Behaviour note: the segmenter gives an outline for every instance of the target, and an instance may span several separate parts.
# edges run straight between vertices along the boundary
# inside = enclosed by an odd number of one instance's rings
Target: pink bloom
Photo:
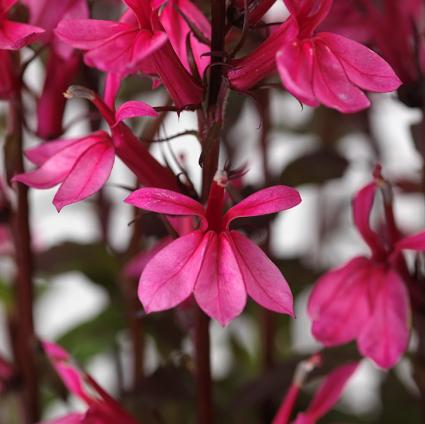
[[[89,19],[68,19],[61,21],[55,32],[58,37],[75,48],[88,50],[84,57],[86,63],[103,71],[127,75],[136,71],[140,62],[166,42],[166,34],[161,31],[153,31],[148,29],[151,10],[150,1],[140,2],[133,0],[123,0],[130,8],[119,22]]]
[[[43,28],[45,32],[42,37],[42,41],[50,44],[55,53],[63,59],[67,59],[73,54],[73,49],[63,42],[55,35],[54,30],[60,21],[66,19],[75,19],[88,18],[89,12],[86,0],[64,0],[52,2],[49,0],[22,0],[23,3],[26,4],[30,12],[30,23],[39,27]]]
[[[81,96],[89,99],[98,107],[111,129],[111,136],[104,131],[99,131],[80,138],[51,141],[43,144],[26,152],[28,159],[38,166],[36,170],[17,175],[12,179],[34,188],[45,189],[61,184],[55,196],[53,202],[59,212],[65,206],[82,200],[97,192],[104,184],[110,175],[116,155],[134,172],[142,184],[177,188],[177,182],[175,176],[169,169],[162,166],[137,139],[129,128],[121,121],[138,116],[156,116],[157,112],[152,107],[141,101],[128,101],[121,105],[115,113],[111,110],[92,92],[84,88],[73,86],[67,92],[67,97]]]
[[[293,424],[314,424],[322,417],[331,410],[338,401],[348,381],[357,369],[358,363],[354,362],[339,367],[332,371],[326,378],[319,388],[314,397],[307,410],[302,413],[298,414]],[[273,424],[287,424],[283,422],[274,421]]]
[[[364,187],[355,197],[353,207],[355,225],[372,252],[371,257],[356,257],[344,265],[327,273],[317,281],[309,300],[308,312],[312,320],[312,331],[314,336],[328,347],[356,340],[360,352],[371,359],[382,368],[390,368],[396,364],[407,347],[409,336],[409,321],[410,311],[409,300],[406,284],[406,273],[401,251],[407,249],[420,251],[425,249],[425,232],[405,238],[400,238],[398,231],[391,228],[382,236],[371,229],[369,221],[378,183],[374,182]]]
[[[0,49],[9,50],[17,50],[39,39],[44,30],[38,27],[18,22],[11,21],[7,19],[7,14],[9,10],[18,0],[0,0]]]
[[[169,309],[184,301],[193,293],[197,302],[206,314],[225,325],[241,313],[245,305],[247,293],[263,307],[293,316],[293,306],[292,295],[288,285],[278,269],[256,245],[240,233],[229,229],[229,224],[236,218],[273,213],[296,206],[301,200],[297,190],[283,186],[275,186],[257,192],[231,208],[222,216],[222,212],[227,176],[217,173],[210,192],[207,208],[191,198],[175,192],[152,188],[142,188],[133,193],[125,201],[137,207],[156,212],[173,215],[192,215],[200,218],[200,228],[181,237],[169,244],[151,259],[141,275],[139,285],[139,297],[147,313]]]
[[[59,137],[62,133],[62,123],[66,100],[62,94],[72,82],[78,71],[81,58],[81,54],[55,36],[54,31],[60,20],[74,18],[87,18],[89,14],[86,0],[65,0],[53,2],[46,0],[23,0],[30,10],[30,23],[46,30],[42,37],[42,41],[49,45],[49,53],[47,63],[45,81],[42,93],[38,103],[37,111],[38,125],[37,132],[38,136],[44,139],[51,139]]]
[[[17,175],[13,179],[34,188],[43,189],[49,188],[61,184],[55,196],[53,202],[59,212],[66,205],[77,202],[86,198],[97,192],[105,183],[111,172],[115,157],[115,150],[110,136],[105,131],[98,131],[87,136],[75,139],[59,140],[48,142],[27,151],[26,155],[28,159],[38,166],[36,170]]]
[[[61,22],[56,30],[56,34],[64,41],[74,47],[87,51],[84,55],[84,60],[88,65],[109,73],[117,74],[121,78],[133,73],[140,71],[150,74],[158,75],[178,107],[200,103],[202,99],[202,90],[199,84],[185,68],[176,54],[159,19],[157,9],[159,4],[149,0],[141,2],[134,0],[123,0],[129,8],[119,22],[99,20],[65,20]]]
[[[415,35],[415,30],[421,35],[424,30],[425,6],[421,0],[406,0],[402,2],[395,0],[388,0],[381,2],[381,6],[377,6],[376,2],[368,0],[361,0],[360,2],[367,12],[367,18],[366,23],[369,27],[374,42],[383,56],[394,68],[404,82],[416,81],[419,77],[418,70],[425,71],[425,44],[423,37]],[[398,31],[393,31],[396,26]]]
[[[81,371],[73,365],[70,355],[59,346],[48,342],[43,342],[43,347],[50,361],[69,392],[77,397],[87,404],[88,410],[84,413],[73,413],[63,417],[45,422],[44,424],[113,424],[119,423],[126,424],[137,424],[137,421],[132,417],[105,391],[101,388],[91,376]]]
[[[291,15],[275,32],[252,53],[234,63],[235,67],[228,74],[231,85],[238,90],[247,90],[274,70],[274,58],[283,84],[287,90],[302,102],[310,106],[317,106],[321,103],[345,113],[355,112],[366,108],[371,104],[362,90],[378,92],[388,92],[396,89],[402,84],[389,65],[379,56],[361,44],[339,35],[325,32],[315,33],[318,26],[327,16],[332,5],[332,0],[304,0],[300,1],[284,0]]]

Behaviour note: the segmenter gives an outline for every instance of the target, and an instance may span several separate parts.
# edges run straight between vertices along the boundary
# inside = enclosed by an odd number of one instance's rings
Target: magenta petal
[[[228,238],[231,243],[240,268],[247,292],[257,303],[267,309],[286,314],[294,317],[293,306],[293,297],[290,289],[285,279],[282,275],[280,271],[267,256],[258,246],[241,234],[236,231],[226,232]]]
[[[283,0],[290,13],[295,16],[300,25],[302,32],[309,36],[326,17],[329,13],[333,3],[333,0]]]
[[[193,215],[198,216],[205,221],[205,208],[200,203],[189,197],[179,193],[170,190],[153,188],[141,188],[128,196],[125,200],[125,202],[142,209],[165,214],[176,215]]]
[[[82,19],[71,19],[69,20],[62,20],[57,27],[55,32],[58,37],[72,46],[72,47],[87,50],[99,47],[110,40],[124,33],[131,32],[135,30],[132,26],[122,23],[104,20]]]
[[[0,18],[8,12],[8,10],[19,0],[1,0],[0,3]]]
[[[245,217],[256,216],[274,213],[291,208],[297,205],[302,201],[298,191],[290,187],[281,185],[279,186],[273,186],[260,190],[249,196],[228,210],[223,219],[223,226],[227,227],[231,221],[239,217]]]
[[[50,420],[41,422],[40,424],[82,424],[85,417],[85,414],[81,413],[72,413],[65,416],[60,417]]]
[[[317,281],[313,289],[308,302],[308,313],[312,321],[312,332],[315,338],[324,344],[330,346],[346,343],[356,338],[369,318],[371,313],[369,302],[369,284],[373,283],[374,273],[374,266],[367,258],[359,257],[352,260],[343,266],[327,273]]]
[[[152,12],[152,0],[142,0],[144,1],[136,0],[122,0],[132,11],[136,16],[139,22],[142,27],[149,25],[150,21],[150,16]]]
[[[209,238],[207,248],[194,290],[195,299],[204,312],[212,318],[217,320],[222,326],[226,325],[243,311],[246,301],[246,291],[240,270],[231,245],[226,234],[221,232],[218,236],[215,232],[210,231],[204,236]]]
[[[82,139],[60,139],[52,141],[45,142],[33,148],[29,149],[25,151],[26,158],[36,165],[40,166],[53,156],[68,147],[79,142]]]
[[[116,119],[117,123],[129,118],[145,116],[154,116],[152,117],[158,116],[158,112],[151,106],[141,101],[127,101],[121,105],[118,109],[116,113]]]
[[[361,189],[356,195],[353,201],[353,217],[355,225],[365,241],[369,246],[373,253],[379,252],[383,249],[378,236],[370,227],[370,217],[377,188],[376,183],[372,182]]]
[[[369,357],[379,366],[383,368],[391,368],[398,362],[402,354],[406,351],[409,337],[409,300],[407,290],[404,282],[396,272],[389,270],[382,270],[380,274],[375,276],[374,284],[378,286],[374,294],[373,309],[373,314],[365,323],[358,339],[358,343],[359,351],[365,356]]]
[[[315,59],[313,73],[313,90],[318,100],[327,106],[336,109],[341,112],[346,113],[357,112],[370,106],[370,101],[360,89],[350,81],[344,69],[339,60],[326,44],[316,39],[315,44]]]
[[[403,238],[396,244],[396,251],[400,251],[405,249],[419,251],[425,251],[425,231]]]
[[[309,40],[305,42],[295,42],[289,43],[278,52],[276,56],[277,67],[283,84],[288,91],[303,103],[310,106],[317,106],[320,104],[315,95],[313,89],[313,72],[314,56],[313,45]]]
[[[352,377],[358,366],[358,362],[353,362],[339,367],[332,371],[321,385],[315,395],[309,407],[305,413],[315,420],[317,420],[322,417],[333,408],[340,398],[343,391],[348,381]]]
[[[78,157],[88,149],[100,141],[95,137],[84,137],[84,138],[73,140],[71,144],[68,140],[62,140],[63,148],[59,150],[58,146],[53,146],[55,150],[57,147],[57,153],[55,154],[45,161],[39,169],[14,176],[12,181],[19,181],[31,187],[42,189],[53,187],[63,181],[72,169]],[[42,149],[40,145],[38,152],[39,153]]]
[[[14,22],[7,20],[2,20],[0,27],[0,49],[11,50],[16,50],[21,48],[37,40],[44,32],[44,30],[40,28],[31,25]]]
[[[77,202],[86,198],[97,192],[104,184],[109,177],[115,160],[115,150],[112,143],[107,142],[97,143],[87,149],[78,159],[55,195],[53,203],[59,212],[65,206]]]
[[[320,38],[332,51],[339,59],[344,68],[349,80],[361,88],[371,91],[378,92],[390,92],[396,90],[402,83],[389,64],[381,57],[371,50],[359,43],[339,35],[331,33],[320,33],[317,38]]]
[[[186,299],[192,292],[201,266],[204,258],[209,238],[200,231],[196,231],[179,238],[169,244],[156,255],[146,266],[140,278],[138,290],[138,295],[147,313],[169,309],[177,305]]]

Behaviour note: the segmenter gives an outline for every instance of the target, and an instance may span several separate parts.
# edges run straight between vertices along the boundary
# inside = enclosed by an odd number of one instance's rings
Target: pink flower
[[[22,0],[23,3],[26,4],[30,12],[30,23],[39,27],[43,28],[45,32],[42,37],[42,41],[49,44],[56,54],[63,59],[67,59],[73,54],[73,49],[63,42],[55,35],[54,30],[60,21],[66,19],[77,19],[88,18],[89,12],[86,0],[64,0],[52,2],[49,0]]]
[[[9,50],[17,50],[37,40],[44,31],[44,30],[38,27],[18,22],[11,21],[7,19],[7,14],[9,10],[18,0],[0,0],[0,49]]]
[[[304,0],[300,1],[285,0],[286,5],[291,14],[290,18],[286,21],[264,42],[254,51],[247,56],[234,62],[234,69],[229,72],[228,76],[232,86],[239,90],[247,90],[275,70],[274,59],[283,84],[287,90],[302,102],[310,106],[322,104],[345,113],[355,112],[367,108],[371,103],[362,90],[377,92],[391,92],[402,84],[389,65],[379,56],[361,44],[339,35],[325,32],[315,33],[316,28],[327,16],[332,5],[332,0]]]
[[[307,410],[302,413],[299,413],[293,423],[294,424],[314,424],[322,417],[331,410],[338,401],[348,381],[352,377],[358,366],[358,362],[353,362],[339,367],[332,371],[326,378],[317,391]],[[273,424],[284,424],[284,422],[274,421]]]
[[[116,74],[119,79],[139,71],[149,74],[158,75],[178,107],[200,103],[202,99],[202,89],[198,83],[186,69],[177,56],[158,17],[158,8],[160,4],[151,0],[140,2],[136,0],[123,0],[130,9],[122,17],[119,22],[89,19],[85,20],[65,20],[61,22],[55,32],[64,41],[74,47],[88,51],[83,55],[86,64],[106,72]],[[182,36],[178,32],[176,37]]]
[[[288,285],[278,269],[256,245],[240,233],[229,229],[229,224],[236,218],[273,213],[295,207],[301,200],[297,190],[283,186],[275,186],[257,192],[231,208],[222,216],[222,211],[227,177],[223,174],[217,173],[210,192],[207,208],[191,198],[172,191],[152,188],[142,188],[133,193],[125,201],[137,207],[156,212],[173,215],[192,215],[200,218],[200,228],[180,237],[168,245],[152,258],[145,268],[140,278],[138,294],[147,313],[169,309],[181,303],[193,293],[197,302],[206,314],[225,325],[241,313],[245,305],[247,293],[258,303],[266,308],[293,316],[293,304],[292,295]]]
[[[371,257],[356,257],[344,265],[329,272],[319,279],[312,291],[308,305],[308,312],[312,320],[312,331],[314,336],[328,347],[356,340],[360,353],[371,359],[382,368],[389,368],[395,365],[407,347],[409,336],[409,322],[410,310],[408,292],[406,286],[406,270],[401,253],[403,249],[425,250],[425,232],[401,239],[396,227],[387,223],[386,232],[381,235],[372,230],[369,223],[370,216],[378,183],[372,182],[359,191],[354,200],[353,208],[355,225],[372,252]],[[392,217],[391,205],[386,205],[388,217]]]
[[[104,184],[110,175],[115,158],[115,149],[110,136],[105,131],[98,131],[84,137],[73,139],[51,141],[26,151],[26,155],[29,160],[39,166],[36,170],[17,175],[13,179],[34,188],[43,189],[49,188],[61,184],[55,196],[53,202],[59,212],[65,206],[82,200],[97,192]]]
[[[58,140],[45,143],[26,152],[28,159],[40,167],[36,170],[17,175],[12,179],[32,187],[42,189],[61,184],[59,189],[54,198],[53,203],[59,211],[65,206],[87,198],[99,190],[104,184],[110,175],[116,155],[134,172],[142,184],[174,188],[178,187],[176,178],[170,169],[163,167],[149,152],[122,121],[137,116],[157,116],[155,109],[141,101],[130,101],[123,103],[115,113],[93,92],[83,87],[74,86],[69,88],[65,95],[69,98],[80,97],[91,100],[98,108],[110,127],[111,131],[111,136],[104,131],[98,131],[81,138]]]
[[[19,84],[15,68],[12,59],[11,52],[6,50],[0,50],[0,79],[1,83],[0,88],[0,99],[9,99],[17,89]]]
[[[149,26],[151,10],[150,1],[139,2],[135,0],[123,0],[130,9],[124,14],[119,22],[89,19],[64,19],[58,26],[55,32],[58,37],[75,48],[87,50],[84,56],[85,62],[89,65],[106,72],[112,72],[127,75],[136,71],[140,62],[166,42],[166,34],[162,31],[152,31]]]
[[[28,6],[30,13],[30,23],[42,27],[45,31],[41,38],[44,43],[48,44],[49,48],[44,86],[37,108],[37,135],[44,139],[51,139],[59,137],[62,133],[62,123],[66,100],[62,94],[72,82],[78,71],[81,59],[81,54],[62,41],[53,32],[60,20],[74,18],[87,18],[89,14],[86,0],[65,0],[53,2],[46,0],[22,0]]]
[[[81,371],[72,364],[72,360],[69,354],[59,346],[55,344],[47,342],[43,342],[43,347],[50,361],[69,392],[85,402],[89,409],[84,413],[73,413],[66,416],[45,422],[45,424],[115,424],[119,423],[126,424],[137,424],[137,421],[132,417],[105,391],[101,388],[91,376]]]

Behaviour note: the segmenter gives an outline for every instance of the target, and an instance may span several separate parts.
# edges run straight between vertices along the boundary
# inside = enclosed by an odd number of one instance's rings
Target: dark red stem
[[[23,410],[25,423],[30,424],[38,421],[40,417],[39,400],[39,388],[35,357],[36,338],[34,330],[33,313],[33,256],[31,248],[31,238],[29,220],[28,188],[22,184],[18,184],[16,188],[17,199],[16,206],[12,213],[12,228],[15,250],[15,257],[17,274],[16,285],[16,307],[17,337],[16,349],[18,370],[22,383]],[[11,149],[12,153],[8,160],[13,162],[13,169],[16,174],[24,172],[23,159],[23,112],[21,95],[18,91],[10,102],[10,124],[8,137],[13,138],[8,142],[13,142]]]

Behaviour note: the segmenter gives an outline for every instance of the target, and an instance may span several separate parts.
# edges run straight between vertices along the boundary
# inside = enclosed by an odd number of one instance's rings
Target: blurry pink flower
[[[110,136],[105,131],[98,131],[84,137],[73,139],[51,141],[26,151],[26,155],[29,160],[38,166],[36,170],[17,175],[13,179],[34,188],[45,189],[60,184],[60,187],[55,196],[53,202],[59,212],[65,206],[82,200],[97,192],[105,183],[111,172],[115,157],[115,150]]]
[[[294,207],[301,201],[299,194],[296,190],[285,186],[275,186],[257,192],[231,208],[222,216],[227,178],[225,174],[217,173],[210,192],[207,208],[191,198],[175,192],[152,188],[143,188],[136,191],[127,198],[126,202],[141,208],[160,213],[174,215],[192,215],[200,218],[200,228],[181,237],[169,244],[153,257],[146,266],[140,278],[139,287],[139,297],[147,313],[169,309],[181,303],[193,293],[197,302],[206,314],[225,325],[241,313],[245,305],[247,293],[258,303],[266,308],[293,316],[293,304],[292,295],[288,285],[278,269],[256,245],[240,233],[229,229],[229,224],[236,218],[274,213]]]
[[[45,422],[43,424],[127,424],[137,424],[137,421],[132,417],[120,406],[118,402],[99,386],[91,376],[81,371],[72,364],[72,360],[69,354],[59,346],[55,344],[47,342],[43,342],[43,347],[50,361],[67,389],[74,395],[87,404],[88,410],[84,413],[73,413],[66,416]]]
[[[72,82],[78,72],[81,59],[81,54],[62,41],[54,34],[54,30],[61,20],[75,18],[87,18],[89,14],[87,0],[65,0],[53,2],[49,0],[22,0],[28,6],[30,13],[30,23],[46,30],[40,39],[48,45],[49,49],[44,86],[38,102],[37,113],[37,135],[44,139],[51,139],[59,137],[63,133],[62,123],[66,100],[62,94]]]
[[[401,239],[398,231],[394,230],[384,238],[371,229],[369,221],[378,183],[374,182],[364,187],[355,197],[353,207],[355,225],[372,252],[371,257],[356,257],[344,265],[329,272],[319,279],[312,291],[308,305],[308,312],[312,322],[312,331],[314,336],[327,346],[337,345],[356,340],[360,352],[371,359],[382,368],[390,368],[396,364],[407,347],[409,336],[409,298],[404,278],[405,272],[401,255],[402,250],[407,249],[420,251],[425,250],[425,232]]]
[[[9,50],[17,50],[39,39],[44,30],[38,27],[18,22],[11,21],[7,19],[7,14],[10,9],[18,0],[0,0],[0,49]]]
[[[328,14],[332,5],[333,0],[285,0],[285,4],[292,15],[254,51],[247,56],[234,62],[234,67],[228,74],[231,85],[238,90],[247,90],[275,70],[274,60],[276,60],[277,68],[283,84],[287,90],[302,102],[310,106],[317,106],[321,103],[345,113],[355,112],[367,108],[371,103],[362,90],[377,92],[391,92],[402,84],[389,65],[378,55],[361,44],[339,35],[325,32],[315,34],[315,30]]]
[[[51,0],[21,0],[29,8],[30,14],[30,23],[44,29],[45,31],[41,38],[42,42],[48,43],[54,52],[63,59],[67,59],[72,55],[73,50],[70,46],[63,42],[55,35],[54,30],[60,21],[66,19],[79,19],[88,18],[89,12],[86,0],[64,0],[51,2]]]
[[[128,75],[141,71],[148,74],[158,75],[178,107],[200,103],[202,99],[202,88],[185,68],[168,40],[168,36],[160,22],[157,9],[161,2],[155,2],[151,0],[140,2],[136,0],[122,0],[130,8],[122,17],[119,22],[89,19],[83,20],[65,20],[61,22],[56,30],[56,34],[64,41],[74,47],[87,51],[84,55],[85,63],[106,72],[116,74],[118,81]],[[111,105],[110,97],[106,101]],[[176,37],[182,36],[178,32]],[[178,31],[180,27],[173,30]],[[176,38],[171,35],[171,39]]]
[[[13,377],[15,373],[15,371],[11,364],[2,357],[0,355],[0,394],[5,390],[8,384]]]
[[[352,377],[358,366],[358,362],[353,362],[339,367],[332,371],[326,378],[317,391],[312,401],[306,411],[298,414],[292,424],[314,424],[322,417],[329,412],[338,401],[348,381]],[[274,421],[273,424],[287,424],[284,422]]]
[[[166,34],[162,31],[152,31],[148,29],[151,11],[150,1],[123,0],[130,9],[123,16],[119,22],[90,19],[64,19],[58,26],[55,32],[58,37],[73,47],[88,51],[84,54],[85,63],[106,72],[112,72],[127,75],[136,71],[140,62],[166,42]]]

